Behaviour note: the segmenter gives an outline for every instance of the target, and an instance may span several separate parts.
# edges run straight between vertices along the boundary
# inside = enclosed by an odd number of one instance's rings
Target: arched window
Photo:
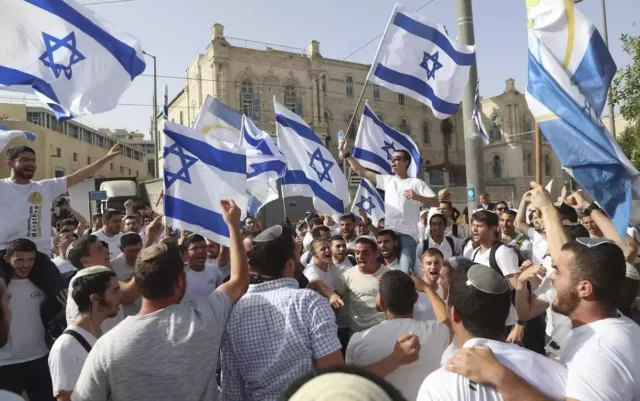
[[[180,111],[179,116],[179,121],[180,125],[184,125],[183,122],[183,111]]]
[[[525,140],[531,141],[533,137],[533,128],[531,122],[525,117],[523,117],[523,131]]]
[[[353,78],[349,76],[346,79],[346,93],[347,97],[353,97],[353,92],[354,88],[353,87],[354,85]]]
[[[404,119],[401,119],[398,127],[398,131],[410,135],[410,130],[409,125],[406,119],[402,118]]]
[[[527,153],[525,156],[525,175],[528,176],[533,176],[534,174],[533,161],[533,157],[531,153]]]
[[[430,143],[430,129],[428,121],[424,121],[422,124],[422,135],[423,143],[427,144]]]
[[[553,167],[551,157],[551,156],[547,154],[545,155],[544,156],[544,168],[545,176],[549,177],[553,175],[552,172]]]
[[[496,155],[493,157],[492,164],[492,168],[493,178],[501,178],[502,176],[502,164],[500,156]]]
[[[327,91],[328,82],[327,81],[327,77],[325,73],[322,77],[322,89],[323,93],[326,93]]]
[[[297,94],[296,89],[293,85],[289,85],[285,87],[285,93],[284,97],[285,107],[287,108],[294,113],[298,114],[297,99]]]
[[[385,119],[383,115],[379,114],[377,114],[377,116],[380,121],[384,123],[385,121]]]
[[[242,82],[241,95],[241,112],[250,118],[254,118],[254,90],[253,85],[251,81],[247,79]]]
[[[491,117],[490,136],[491,141],[499,141],[502,139],[501,136],[501,127],[499,119],[497,115],[495,115]]]

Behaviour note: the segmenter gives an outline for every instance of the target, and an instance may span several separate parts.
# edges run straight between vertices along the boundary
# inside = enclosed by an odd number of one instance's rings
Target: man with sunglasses
[[[405,150],[394,151],[391,157],[391,169],[394,175],[378,174],[364,168],[357,160],[353,158],[350,152],[345,151],[345,142],[340,145],[340,158],[347,160],[351,167],[358,175],[375,183],[377,188],[385,191],[385,208],[386,214],[385,229],[390,229],[398,233],[400,246],[399,253],[400,270],[407,273],[412,270],[419,275],[419,269],[416,270],[415,263],[417,244],[419,233],[418,225],[420,209],[422,205],[430,207],[438,207],[439,203],[436,195],[428,185],[422,180],[408,176],[408,169],[412,161],[410,153]]]

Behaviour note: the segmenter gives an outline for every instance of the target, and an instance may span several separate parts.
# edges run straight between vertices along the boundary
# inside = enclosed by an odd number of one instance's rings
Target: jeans
[[[416,263],[415,263],[417,248],[417,244],[414,238],[408,235],[398,233],[400,247],[399,254],[399,263],[401,271],[408,274],[411,269],[416,274],[415,267]]]
[[[48,363],[48,355],[41,358],[23,363],[0,366],[0,389],[6,390],[14,393],[20,395],[25,391],[30,401],[54,401],[52,383]]]

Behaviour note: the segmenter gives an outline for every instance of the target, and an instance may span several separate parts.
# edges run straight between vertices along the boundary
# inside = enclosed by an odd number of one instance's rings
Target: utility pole
[[[153,59],[153,74],[154,84],[152,104],[153,110],[152,118],[153,136],[155,151],[154,176],[154,178],[159,178],[159,160],[158,156],[159,148],[157,116],[157,72],[156,57],[144,51],[142,52]]]
[[[470,70],[469,78],[462,101],[463,124],[465,147],[465,158],[467,185],[467,202],[469,215],[477,208],[479,196],[485,192],[483,153],[483,144],[478,132],[478,128],[473,120],[474,101],[477,83],[477,64],[475,59]],[[458,28],[460,43],[467,45],[475,45],[472,5],[472,0],[456,0],[457,4]]]

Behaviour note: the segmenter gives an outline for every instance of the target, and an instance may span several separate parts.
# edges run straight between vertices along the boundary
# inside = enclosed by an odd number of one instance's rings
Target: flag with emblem
[[[4,150],[4,148],[8,145],[10,141],[16,138],[25,138],[31,141],[35,141],[36,137],[34,133],[24,131],[16,130],[12,130],[3,125],[0,125],[0,151]]]
[[[405,150],[409,152],[412,159],[408,171],[409,177],[416,177],[421,164],[419,148],[410,136],[400,132],[392,128],[379,119],[369,106],[365,104],[360,123],[353,150],[353,157],[364,167],[382,174],[393,174],[391,164],[391,160],[393,152],[401,150]]]
[[[304,196],[313,198],[315,210],[331,215],[344,214],[350,202],[347,180],[339,165],[320,139],[300,117],[276,101],[274,96],[276,124],[276,129],[279,147],[285,157],[287,164],[287,171],[282,180],[283,196]]]
[[[416,12],[412,12],[397,3],[379,45],[367,79],[373,83],[410,97],[430,107],[437,118],[444,119],[455,114],[462,99],[463,93],[469,78],[470,68],[475,58],[475,47],[459,44],[449,38],[444,27],[424,17]]]
[[[164,209],[167,225],[200,234],[222,245],[229,246],[229,230],[223,219],[220,203],[221,199],[233,199],[241,210],[246,210],[248,205],[245,150],[239,145],[217,140],[199,131],[164,120],[164,148],[163,152],[164,168]]]
[[[359,209],[363,209],[367,215],[372,221],[373,225],[377,225],[380,220],[385,217],[385,206],[382,198],[374,186],[369,180],[362,178],[354,199],[352,205],[351,212],[357,215],[359,214]]]
[[[0,46],[0,89],[35,94],[53,110],[59,121],[78,116],[105,112],[115,108],[120,98],[137,76],[144,72],[146,67],[139,41],[101,18],[92,11],[73,0],[2,0],[0,22],[2,29],[2,40]]]

